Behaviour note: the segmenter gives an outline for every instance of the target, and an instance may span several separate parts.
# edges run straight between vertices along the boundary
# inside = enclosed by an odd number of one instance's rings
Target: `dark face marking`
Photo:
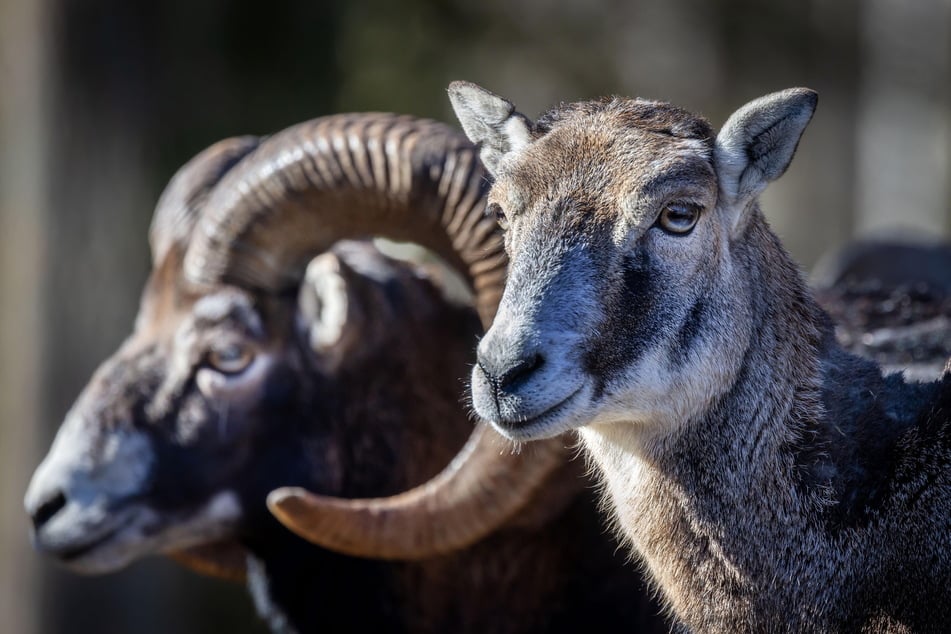
[[[606,276],[607,281],[602,296],[605,302],[605,318],[597,329],[600,335],[588,342],[584,359],[586,369],[596,380],[595,395],[600,396],[604,391],[606,378],[614,375],[626,368],[643,353],[644,349],[650,344],[663,316],[656,314],[656,274],[652,270],[649,253],[639,248],[626,255],[613,275]]]
[[[696,299],[690,308],[678,334],[677,343],[671,350],[672,360],[677,366],[684,366],[706,322],[706,301],[701,297]]]

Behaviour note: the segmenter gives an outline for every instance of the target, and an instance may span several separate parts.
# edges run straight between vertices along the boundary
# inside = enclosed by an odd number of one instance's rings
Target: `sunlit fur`
[[[560,106],[533,124],[518,115],[534,139],[528,146],[484,159],[496,179],[488,197],[505,212],[510,275],[495,323],[482,341],[472,387],[475,411],[511,437],[526,441],[578,428],[591,462],[601,474],[617,528],[640,558],[681,629],[702,632],[942,631],[951,620],[951,375],[933,384],[912,384],[840,349],[831,325],[759,210],[756,196],[785,170],[817,102],[813,92],[795,88],[751,102],[732,116],[718,136],[704,120],[667,104],[618,98]],[[485,134],[472,140],[490,145],[506,126],[479,126],[465,120],[504,110],[505,99],[460,81],[449,92],[464,128]],[[666,203],[697,204],[702,213],[692,233],[673,236],[655,224]]]

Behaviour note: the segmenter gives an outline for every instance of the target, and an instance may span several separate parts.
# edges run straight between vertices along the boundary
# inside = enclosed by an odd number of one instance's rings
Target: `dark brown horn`
[[[207,148],[191,159],[175,173],[162,193],[156,206],[149,233],[154,267],[162,262],[174,244],[181,244],[183,251],[191,236],[194,225],[207,195],[227,171],[257,146],[260,141],[255,137],[246,136],[226,139],[218,142]]]
[[[494,220],[484,217],[486,178],[474,148],[462,134],[439,122],[389,114],[355,114],[324,117],[292,127],[264,141],[253,153],[227,173],[209,197],[186,257],[186,273],[198,282],[223,282],[273,293],[298,286],[308,260],[340,239],[381,235],[396,240],[413,241],[431,249],[467,275],[476,293],[478,311],[486,324],[494,314],[504,282],[506,259]]]
[[[199,283],[230,283],[267,292],[279,292],[298,285],[308,260],[340,239],[376,236],[415,242],[435,251],[467,275],[475,293],[477,307],[484,324],[490,324],[502,294],[507,263],[496,222],[484,216],[487,179],[476,150],[461,133],[439,122],[388,114],[355,114],[325,117],[287,129],[267,140],[226,175],[209,197],[186,256],[186,273]],[[480,425],[458,458],[432,481],[404,494],[375,500],[342,500],[317,496],[298,490],[274,492],[270,505],[282,521],[314,543],[358,556],[416,559],[454,550],[482,539],[515,514],[562,459],[561,441],[534,444],[526,456],[511,455],[495,432]]]

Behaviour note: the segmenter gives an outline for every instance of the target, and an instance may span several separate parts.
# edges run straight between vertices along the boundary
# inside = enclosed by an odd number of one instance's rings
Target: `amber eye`
[[[661,212],[658,218],[657,223],[661,228],[669,233],[676,234],[685,234],[690,232],[696,224],[700,215],[700,207],[689,203],[669,203]]]
[[[212,348],[209,352],[208,357],[208,364],[218,371],[225,374],[236,374],[243,371],[251,362],[254,356],[252,352],[248,347],[234,343]]]
[[[506,216],[500,205],[496,203],[490,203],[486,210],[486,214],[494,217],[499,225],[503,230],[508,228],[508,221]]]

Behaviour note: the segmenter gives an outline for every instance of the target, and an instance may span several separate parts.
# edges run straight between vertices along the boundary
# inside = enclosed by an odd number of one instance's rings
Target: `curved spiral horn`
[[[310,259],[340,239],[379,236],[415,242],[431,249],[466,274],[473,288],[480,317],[487,326],[495,315],[505,280],[507,262],[496,223],[484,215],[487,180],[475,147],[460,133],[443,123],[389,114],[355,114],[323,117],[288,129],[266,140],[227,174],[209,196],[185,258],[186,273],[198,283],[230,283],[272,293],[296,288]],[[561,442],[536,443],[527,457],[502,451],[501,438],[490,429],[479,425],[458,458],[432,481],[395,497],[366,500],[344,500],[319,496],[297,489],[280,489],[270,496],[270,508],[285,525],[314,543],[349,554],[394,559],[416,559],[455,550],[482,539],[520,510],[547,476],[562,462]]]
[[[448,553],[468,546],[490,534],[522,508],[556,468],[563,464],[566,456],[559,441],[538,442],[525,448],[525,454],[513,454],[500,444],[500,437],[484,423],[479,425],[462,450],[448,467],[430,481],[405,493],[387,498],[349,500],[315,495],[298,488],[287,487],[275,490],[268,497],[268,505],[274,515],[287,527],[309,540],[342,553],[362,557],[397,560],[415,560]]]
[[[154,267],[160,264],[175,244],[185,246],[190,238],[201,208],[208,194],[221,179],[224,174],[259,144],[257,137],[246,136],[226,139],[218,142],[207,148],[191,159],[174,174],[159,198],[152,220],[149,233],[149,239]]]
[[[484,216],[486,179],[474,147],[460,133],[440,122],[389,114],[353,114],[324,117],[292,127],[266,140],[223,178],[209,197],[185,258],[186,273],[198,282],[225,282],[273,293],[297,287],[309,259],[341,239],[382,235],[392,239],[416,242],[434,251],[467,275],[476,292],[477,307],[484,323],[490,321],[500,298],[507,264],[496,222]]]

